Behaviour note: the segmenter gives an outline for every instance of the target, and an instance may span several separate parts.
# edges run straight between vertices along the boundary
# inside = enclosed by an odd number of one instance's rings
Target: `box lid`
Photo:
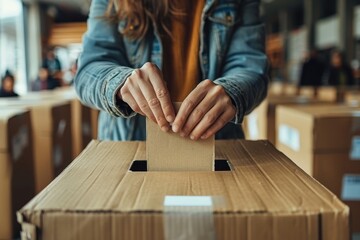
[[[14,108],[26,109],[30,110],[32,116],[33,124],[34,131],[39,132],[39,131],[43,132],[47,134],[53,131],[52,117],[55,115],[57,116],[61,115],[61,112],[65,113],[70,114],[70,103],[68,100],[58,99],[46,99],[48,100],[40,99],[0,99],[0,108],[9,108],[16,109]],[[68,118],[68,116],[64,116],[64,118]],[[67,108],[63,111],[62,108]]]
[[[92,141],[86,149],[64,172],[20,211],[23,216],[36,224],[41,225],[40,216],[43,214],[56,212],[64,214],[71,212],[163,212],[163,203],[165,195],[198,195],[221,196],[225,199],[226,204],[215,208],[215,212],[244,214],[257,213],[272,215],[277,213],[296,214],[314,213],[319,214],[327,212],[348,215],[348,208],[329,191],[311,177],[306,174],[284,155],[276,150],[273,146],[266,141],[253,142],[237,140],[238,141],[219,141],[216,146],[217,152],[217,159],[228,159],[233,171],[223,172],[134,172],[128,171],[133,160],[143,160],[145,156],[145,144],[141,142],[106,142]]]
[[[292,127],[297,128],[302,135],[306,134],[306,143],[312,144],[307,147],[307,151],[326,152],[331,152],[348,151],[352,146],[352,138],[355,136],[360,136],[360,107],[356,106],[334,104],[330,105],[295,106],[280,106],[278,109],[278,125],[282,124],[284,117],[288,118],[288,124],[292,125]]]

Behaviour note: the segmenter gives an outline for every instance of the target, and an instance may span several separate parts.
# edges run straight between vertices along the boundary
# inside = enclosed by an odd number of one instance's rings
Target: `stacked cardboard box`
[[[70,104],[68,101],[34,100],[0,100],[0,108],[25,108],[30,110],[32,125],[34,150],[35,164],[35,174],[36,192],[39,192],[53,180],[72,160],[71,114]]]
[[[32,143],[32,134],[30,114],[28,111],[19,109],[10,109],[6,110],[0,107],[0,197],[0,239],[12,239],[16,238],[16,233],[20,233],[20,227],[16,221],[16,211],[27,203],[35,194],[34,171],[34,163]]]
[[[97,137],[96,135],[97,129],[94,129],[93,125],[97,124],[97,119],[93,117],[94,113],[92,112],[96,111],[82,104],[79,100],[74,88],[70,87],[66,87],[50,91],[34,92],[21,97],[21,99],[26,100],[30,100],[45,101],[58,99],[59,100],[65,100],[70,101],[71,105],[72,137],[73,135],[73,152],[72,156],[73,158],[77,157],[80,153],[87,145],[92,139]]]
[[[277,148],[288,156],[299,166],[309,174],[313,176],[343,200],[350,206],[351,214],[351,223],[353,233],[360,233],[360,135],[360,108],[340,105],[330,105],[326,106],[282,106],[277,108],[277,127],[278,131],[277,142]]]
[[[246,138],[250,140],[268,139],[271,143],[276,144],[276,117],[275,113],[277,106],[282,105],[298,105],[323,104],[327,103],[311,98],[299,96],[268,96],[261,104],[260,106],[255,109],[252,113],[245,117],[244,124],[244,129]]]
[[[33,239],[81,239],[148,239],[175,239],[168,236],[181,236],[185,239],[196,236],[200,239],[256,240],[274,238],[280,240],[297,240],[327,239],[348,239],[348,208],[329,191],[308,175],[266,141],[252,142],[238,140],[236,141],[218,141],[216,147],[216,158],[227,160],[230,171],[218,171],[172,172],[164,171],[146,172],[146,166],[139,167],[145,158],[145,144],[141,142],[105,142],[93,141],[79,157],[54,181],[28,204],[18,212],[18,219],[23,227],[22,236],[29,236]]]
[[[334,87],[326,86],[322,86],[324,87],[319,87],[317,91],[317,99],[324,101],[333,102],[333,103],[337,102],[337,89]]]
[[[360,91],[347,91],[344,97],[346,103],[348,104],[355,105],[359,105],[360,103]]]

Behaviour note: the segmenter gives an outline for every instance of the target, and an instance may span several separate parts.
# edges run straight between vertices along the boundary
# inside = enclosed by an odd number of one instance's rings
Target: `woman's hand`
[[[229,96],[225,91],[222,86],[214,84],[211,80],[204,80],[191,92],[183,102],[177,114],[171,129],[175,132],[179,132],[181,136],[185,137],[190,136],[191,139],[196,140],[200,138],[202,139],[206,139],[214,134],[218,131],[234,117],[236,113],[236,109]]]
[[[162,76],[161,72],[155,64],[150,63],[146,63],[139,69],[135,69],[131,75],[126,81],[118,93],[118,97],[129,105],[134,111],[147,117],[160,126],[163,131],[169,131],[170,125],[175,119],[175,115],[174,108],[171,101],[168,90]]]

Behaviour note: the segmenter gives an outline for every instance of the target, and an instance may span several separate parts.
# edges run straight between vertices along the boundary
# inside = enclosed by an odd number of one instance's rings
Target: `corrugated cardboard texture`
[[[154,123],[150,120],[146,118],[146,129],[147,133],[146,150],[146,159],[148,163],[148,171],[212,171],[214,167],[215,143],[215,138],[213,136],[206,140],[193,141],[188,138],[181,137],[178,133],[174,133],[171,131],[167,132],[163,132],[158,125]],[[181,103],[175,103],[175,108],[179,109]]]
[[[2,148],[0,148],[0,239],[15,239],[20,230],[20,226],[16,221],[16,211],[31,199],[35,194],[34,171],[34,165],[31,124],[29,111],[19,109],[6,109],[0,108],[0,140]]]
[[[284,125],[289,126],[299,132],[300,147],[297,151],[289,147],[289,143],[284,143],[278,140],[277,145],[278,149],[283,152],[295,162],[300,167],[319,181],[332,191],[340,198],[343,178],[345,174],[360,174],[360,160],[350,160],[350,154],[352,150],[352,137],[360,135],[360,108],[342,105],[329,105],[327,106],[305,106],[290,107],[280,106],[277,110],[277,127]],[[351,216],[351,227],[354,232],[360,232],[360,201],[345,201],[350,206]]]
[[[216,158],[227,159],[233,168],[230,172],[129,172],[133,160],[145,159],[145,142],[103,142],[93,141],[81,155],[54,181],[19,212],[19,221],[31,224],[38,228],[41,239],[79,239],[153,239],[164,240],[163,209],[164,196],[172,195],[221,196],[227,201],[223,207],[214,207],[214,218],[218,239],[249,239],[253,240],[266,239],[272,236],[276,239],[320,239],[348,239],[348,207],[339,201],[335,196],[316,181],[307,175],[292,162],[266,141],[253,142],[239,141],[218,141],[216,147]]]

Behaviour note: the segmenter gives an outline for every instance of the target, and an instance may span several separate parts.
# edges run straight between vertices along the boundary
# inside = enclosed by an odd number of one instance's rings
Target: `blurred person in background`
[[[9,71],[7,70],[5,74],[1,80],[1,86],[0,93],[0,97],[18,97],[19,95],[14,91],[15,79],[14,75]]]
[[[37,79],[33,82],[32,89],[33,91],[50,90],[54,89],[61,86],[61,85],[58,80],[52,77],[49,73],[48,69],[46,68],[40,68],[39,73]]]
[[[324,70],[324,63],[319,59],[317,50],[313,49],[305,55],[304,61],[302,65],[300,77],[299,86],[314,86],[316,87],[321,85],[322,78]]]
[[[342,88],[348,86],[353,86],[355,82],[354,79],[352,70],[349,64],[346,62],[344,54],[340,51],[338,50],[334,50],[331,55],[330,63],[329,67],[325,70],[323,78],[323,81],[325,85],[329,85],[338,87]]]
[[[268,80],[267,72],[268,62],[265,54],[264,27],[260,20],[259,11],[260,0],[233,1],[230,5],[226,0],[211,1],[173,0],[132,1],[128,0],[92,0],[87,31],[84,37],[84,49],[79,60],[79,68],[75,81],[75,87],[82,101],[101,110],[99,121],[99,138],[103,140],[144,140],[146,135],[145,126],[145,116],[157,124],[164,131],[172,131],[194,140],[208,138],[216,133],[217,139],[244,138],[240,125],[245,115],[253,110],[266,96]],[[172,103],[176,101],[183,103],[176,114]]]
[[[42,68],[47,69],[50,76],[54,78],[56,78],[57,77],[55,76],[60,74],[58,73],[62,71],[62,67],[60,62],[58,58],[57,58],[53,49],[49,49],[44,60],[43,61]]]

